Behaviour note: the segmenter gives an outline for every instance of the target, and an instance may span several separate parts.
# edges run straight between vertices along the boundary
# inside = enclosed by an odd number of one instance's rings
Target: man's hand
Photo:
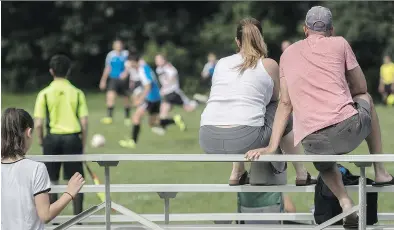
[[[106,81],[101,80],[99,86],[100,90],[105,90],[107,86],[106,85]]]
[[[275,150],[276,149],[273,149],[269,146],[265,148],[261,148],[248,151],[245,155],[245,159],[251,161],[259,159],[259,156],[262,155],[272,154]]]
[[[383,84],[379,84],[378,90],[380,94],[381,92],[381,94],[384,93],[384,85]]]

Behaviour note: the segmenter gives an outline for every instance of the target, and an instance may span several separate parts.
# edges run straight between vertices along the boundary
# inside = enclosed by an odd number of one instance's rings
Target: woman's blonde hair
[[[249,68],[255,68],[259,59],[268,55],[267,46],[262,35],[262,30],[261,23],[257,20],[253,18],[245,18],[240,21],[238,25],[237,30],[236,37],[239,42],[242,55],[244,59],[243,63],[236,67],[242,72]]]

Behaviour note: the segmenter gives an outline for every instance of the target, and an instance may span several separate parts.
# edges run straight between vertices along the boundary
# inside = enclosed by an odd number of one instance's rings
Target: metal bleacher
[[[77,216],[59,216],[53,221],[62,224],[58,226],[48,225],[46,229],[58,230],[63,229],[90,229],[94,230],[103,229],[108,230],[112,229],[121,230],[129,229],[133,230],[148,229],[253,229],[343,229],[343,227],[329,226],[337,221],[350,214],[358,211],[359,217],[359,229],[394,229],[394,226],[385,225],[371,226],[366,226],[366,192],[394,193],[394,186],[382,187],[366,186],[365,168],[370,166],[374,162],[394,162],[394,154],[366,155],[349,155],[333,156],[327,155],[323,156],[313,155],[264,155],[257,161],[270,162],[329,162],[333,161],[354,163],[360,170],[360,180],[358,185],[347,187],[348,191],[359,192],[359,203],[350,211],[334,218],[320,225],[311,224],[307,225],[243,225],[223,224],[235,220],[259,220],[298,221],[313,223],[313,215],[309,213],[196,213],[170,214],[170,199],[174,199],[178,192],[297,192],[314,192],[314,186],[297,187],[293,185],[255,186],[229,186],[225,184],[110,184],[110,167],[116,167],[120,161],[138,161],[183,162],[242,162],[246,161],[242,155],[216,155],[194,154],[88,154],[84,155],[70,155],[54,156],[32,155],[28,157],[34,160],[44,162],[96,162],[105,169],[105,185],[85,185],[80,193],[88,193],[105,192],[106,201],[89,209]],[[127,193],[145,192],[156,193],[164,200],[164,214],[138,214],[122,206],[111,201],[110,192],[114,193],[118,192]],[[394,213],[378,213],[379,221],[394,221]],[[51,193],[60,193],[65,191],[66,185],[53,186]],[[184,222],[197,222],[200,221],[213,221],[217,224],[191,224],[185,225]],[[105,208],[105,215],[94,215],[99,211]],[[111,209],[118,211],[121,215],[111,215]],[[82,225],[74,225],[77,223],[90,223]],[[182,222],[182,224],[172,224],[176,222]]]

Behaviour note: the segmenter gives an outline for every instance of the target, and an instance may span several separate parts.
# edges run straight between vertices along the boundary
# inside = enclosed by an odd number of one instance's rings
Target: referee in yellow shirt
[[[387,98],[390,94],[394,93],[394,64],[391,60],[390,56],[386,55],[383,59],[383,64],[380,69],[380,77],[379,92],[382,96],[382,99],[385,104]]]
[[[79,89],[73,86],[67,79],[71,65],[71,61],[66,55],[56,55],[51,58],[49,71],[54,79],[49,86],[40,91],[37,97],[34,112],[35,122],[39,143],[43,148],[43,155],[62,155],[83,154],[87,136],[88,120],[88,109],[84,93]],[[82,162],[64,162],[64,179],[69,180],[76,171],[84,175]],[[50,162],[46,164],[52,184],[58,184],[61,165],[63,163],[57,162]],[[83,209],[83,194],[79,194],[73,199],[74,215],[81,213]],[[51,203],[57,200],[57,194],[51,194]],[[46,126],[46,135],[44,139],[44,126]]]

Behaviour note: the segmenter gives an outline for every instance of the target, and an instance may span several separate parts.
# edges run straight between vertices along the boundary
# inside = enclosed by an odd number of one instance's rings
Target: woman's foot
[[[248,184],[249,182],[248,172],[246,170],[241,176],[237,175],[232,176],[234,175],[232,174],[229,180],[229,185],[232,186],[236,186]]]
[[[311,176],[308,171],[305,178],[299,178],[297,177],[295,182],[296,186],[304,186],[313,185],[317,183],[317,180],[316,179],[311,177]]]

